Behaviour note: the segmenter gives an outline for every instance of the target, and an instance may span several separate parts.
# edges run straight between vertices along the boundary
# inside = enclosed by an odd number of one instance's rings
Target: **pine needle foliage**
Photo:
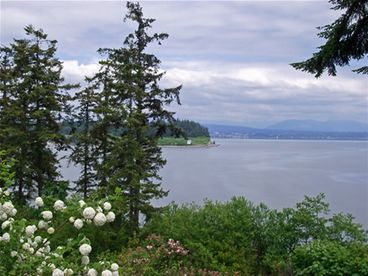
[[[333,5],[332,9],[343,11],[340,17],[331,24],[319,28],[321,31],[319,37],[326,39],[326,43],[319,47],[319,51],[313,54],[311,58],[305,61],[290,64],[296,69],[304,71],[313,74],[318,78],[327,70],[328,75],[336,76],[336,66],[344,66],[349,65],[351,59],[356,60],[364,59],[368,53],[368,2],[365,0],[330,0],[329,2]],[[352,71],[357,73],[368,74],[368,66],[363,66]]]

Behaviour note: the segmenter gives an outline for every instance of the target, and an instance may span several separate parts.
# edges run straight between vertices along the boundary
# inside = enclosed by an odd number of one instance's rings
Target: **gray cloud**
[[[246,1],[194,2],[185,1],[169,2],[142,2],[146,17],[157,18],[153,31],[170,33],[170,37],[161,47],[153,46],[148,49],[161,57],[163,69],[168,71],[162,85],[174,85],[183,84],[182,101],[183,105],[170,107],[181,117],[207,122],[233,123],[258,126],[290,118],[321,119],[353,119],[362,121],[367,120],[367,85],[364,78],[351,73],[348,69],[341,69],[337,77],[324,77],[318,80],[307,74],[295,71],[287,64],[308,58],[322,42],[316,35],[318,31],[316,27],[330,23],[338,16],[338,12],[330,10],[329,3],[317,1],[268,1],[250,2]],[[101,47],[119,47],[125,35],[135,27],[122,21],[125,10],[122,2],[96,1],[48,1],[8,2],[1,2],[1,44],[7,44],[15,37],[23,37],[23,26],[31,23],[44,29],[50,37],[59,41],[59,55],[64,61],[64,75],[67,80],[74,82],[82,81],[85,74],[90,74],[98,70],[96,50]]]

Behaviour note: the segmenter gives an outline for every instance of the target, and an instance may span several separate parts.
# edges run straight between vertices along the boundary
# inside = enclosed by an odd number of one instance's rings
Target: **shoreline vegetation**
[[[212,141],[210,137],[202,136],[198,137],[188,137],[187,139],[182,137],[163,137],[158,140],[158,145],[161,147],[212,147],[219,146],[213,141]]]

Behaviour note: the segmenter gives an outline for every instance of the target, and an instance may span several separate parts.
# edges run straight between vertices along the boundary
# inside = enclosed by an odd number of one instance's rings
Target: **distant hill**
[[[280,128],[284,127],[284,129],[273,129],[275,125],[271,126],[272,128],[264,128],[262,129],[238,126],[208,124],[204,126],[208,128],[211,137],[216,138],[235,138],[258,139],[293,139],[328,140],[368,140],[368,129],[365,131],[333,131],[328,129],[337,129],[341,130],[341,128],[327,128],[323,131],[321,127],[319,130],[307,130],[312,128],[310,124],[306,130],[300,128],[295,130],[286,128],[286,125],[279,125]],[[296,123],[294,127],[297,127]]]
[[[349,120],[331,120],[327,121],[305,120],[287,120],[269,126],[265,129],[287,130],[304,131],[332,132],[368,132],[368,124],[360,122]]]

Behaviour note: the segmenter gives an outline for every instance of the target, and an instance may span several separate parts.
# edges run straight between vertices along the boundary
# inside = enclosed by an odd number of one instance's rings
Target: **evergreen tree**
[[[107,50],[114,74],[115,99],[119,107],[117,113],[121,115],[120,120],[117,126],[121,126],[121,132],[119,138],[115,141],[107,162],[111,177],[109,182],[110,189],[121,188],[126,198],[129,209],[128,216],[131,234],[135,234],[138,230],[140,212],[145,214],[147,219],[155,209],[150,202],[153,198],[160,198],[167,195],[167,192],[162,190],[158,172],[164,165],[166,161],[162,158],[161,149],[157,145],[158,139],[166,131],[167,123],[174,123],[173,113],[164,108],[175,100],[180,105],[179,96],[180,86],[172,88],[163,89],[159,86],[159,82],[165,72],[159,72],[160,61],[155,55],[144,52],[149,44],[156,41],[160,43],[169,36],[165,33],[149,35],[147,31],[155,20],[143,18],[142,9],[138,3],[127,2],[128,13],[125,18],[138,24],[137,28],[134,33],[129,34],[125,40],[123,48]],[[151,125],[156,131],[152,131]]]
[[[20,199],[24,199],[25,195],[35,192],[41,196],[45,185],[55,181],[58,175],[56,153],[52,146],[57,149],[65,146],[65,138],[59,131],[59,120],[63,111],[67,108],[68,97],[64,92],[74,87],[70,85],[63,85],[63,80],[61,76],[62,64],[55,56],[57,40],[48,40],[42,29],[36,29],[31,25],[24,28],[28,39],[17,39],[8,47],[1,49],[2,55],[11,57],[10,67],[6,70],[9,76],[9,89],[2,89],[2,99],[8,99],[1,102],[2,118],[2,124],[5,124],[6,131],[1,134],[2,147],[13,157],[18,161],[15,166],[15,184]]]
[[[122,114],[118,113],[118,105],[116,91],[117,82],[114,78],[112,66],[111,64],[113,61],[108,58],[99,62],[101,67],[98,73],[92,78],[88,79],[88,82],[91,88],[94,89],[96,97],[94,97],[95,105],[94,112],[96,121],[91,130],[91,134],[96,144],[95,160],[97,177],[99,189],[102,195],[106,195],[109,178],[109,170],[107,162],[108,157],[112,149],[113,144],[116,138],[113,131],[118,128],[120,118],[122,118]],[[104,56],[106,50],[100,48],[99,53]]]
[[[9,132],[11,124],[9,122],[9,116],[11,115],[9,107],[11,99],[10,97],[12,93],[13,85],[13,78],[12,76],[14,72],[13,70],[12,53],[10,48],[5,46],[0,48],[0,139],[1,145],[6,144],[7,139],[10,137]]]
[[[341,66],[349,65],[351,59],[358,60],[362,59],[367,56],[368,52],[368,4],[367,0],[330,0],[329,2],[333,5],[332,9],[344,11],[340,17],[333,23],[319,28],[323,30],[318,35],[327,40],[325,44],[319,47],[319,51],[313,54],[312,58],[305,61],[291,64],[294,68],[314,74],[319,78],[326,69],[329,75],[336,75],[336,65]],[[368,74],[368,66],[364,66],[353,71],[359,73]]]
[[[75,111],[74,120],[77,124],[72,127],[78,127],[78,130],[73,132],[72,139],[72,147],[71,145],[72,152],[70,156],[70,160],[81,166],[81,175],[75,183],[75,191],[83,194],[84,198],[87,198],[90,193],[97,185],[96,165],[98,161],[96,157],[96,143],[91,134],[91,130],[93,121],[93,110],[95,106],[94,94],[94,90],[89,87],[87,87],[76,94],[74,98],[77,102],[77,107]]]

